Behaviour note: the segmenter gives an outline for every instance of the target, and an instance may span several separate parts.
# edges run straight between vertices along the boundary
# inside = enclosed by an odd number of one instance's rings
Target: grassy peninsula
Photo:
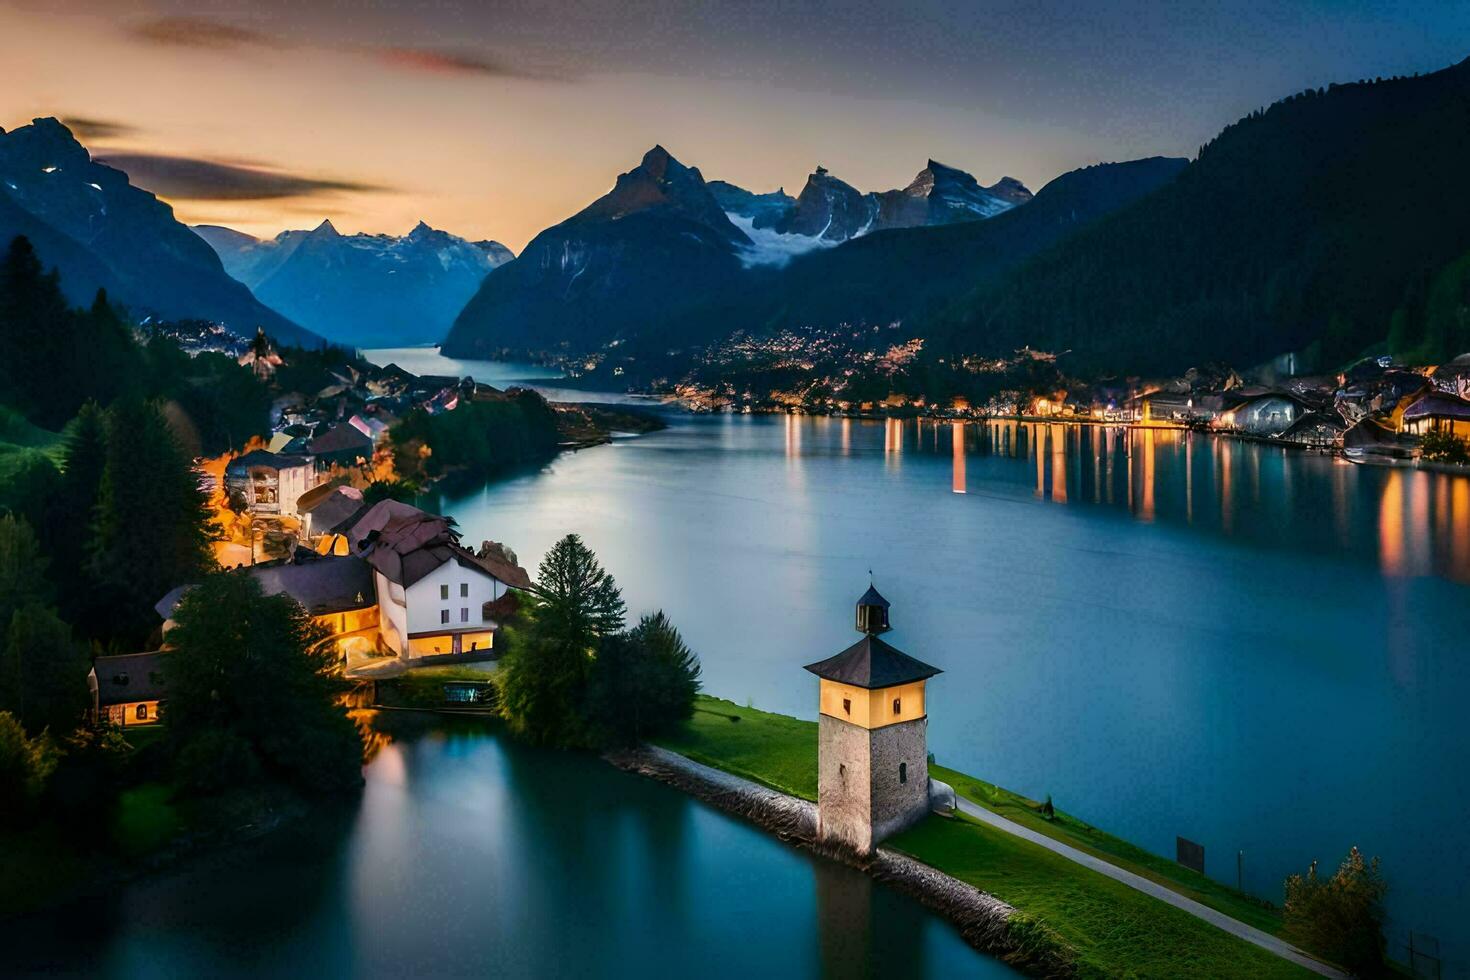
[[[952,820],[933,818],[889,841],[889,845],[999,898],[1049,927],[1067,945],[1079,976],[1127,976],[1306,977],[1306,970],[1219,930],[1205,922],[1033,844],[960,815]],[[680,732],[655,740],[659,745],[708,765],[805,799],[816,800],[817,724],[704,696],[698,700],[693,717]],[[1281,916],[1270,906],[1101,831],[1057,810],[1051,820],[1042,815],[1040,804],[965,774],[937,766],[930,771],[969,800],[1266,931],[1280,933]]]

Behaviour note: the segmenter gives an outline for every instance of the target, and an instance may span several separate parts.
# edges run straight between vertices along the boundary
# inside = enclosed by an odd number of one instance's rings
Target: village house
[[[1470,438],[1470,401],[1446,392],[1434,391],[1415,400],[1403,410],[1401,427],[1402,431],[1421,436],[1431,432],[1447,434],[1462,439]]]
[[[405,661],[437,656],[469,654],[491,650],[501,621],[515,608],[512,590],[530,587],[529,575],[502,549],[484,547],[479,555],[462,546],[449,521],[396,501],[385,499],[367,510],[346,532],[353,552],[372,566],[378,605],[382,644]]]
[[[1251,435],[1276,438],[1292,426],[1309,409],[1298,396],[1285,392],[1268,392],[1251,397],[1232,408],[1226,410],[1217,417],[1215,424],[1220,427]]]
[[[158,723],[165,698],[162,668],[167,655],[163,650],[133,654],[97,657],[87,679],[92,701],[91,710],[94,722],[106,722],[124,727],[153,725]]]
[[[1332,411],[1304,413],[1278,436],[1283,441],[1307,448],[1320,449],[1332,449],[1341,446],[1347,426],[1341,417]]]
[[[314,461],[309,456],[280,455],[260,448],[235,458],[227,464],[225,472],[225,489],[230,498],[243,500],[248,510],[255,515],[295,516],[297,499],[317,484],[317,470]]]

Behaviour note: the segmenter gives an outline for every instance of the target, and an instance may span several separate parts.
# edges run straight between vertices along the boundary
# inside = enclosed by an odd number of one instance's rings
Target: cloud
[[[279,41],[269,35],[223,22],[187,16],[173,16],[152,19],[135,24],[129,29],[132,36],[155,44],[219,50],[247,46],[279,46]]]
[[[531,70],[476,52],[400,45],[316,45],[308,43],[306,47],[319,47],[367,57],[392,68],[420,73],[548,80],[561,77],[555,73]],[[196,49],[225,50],[249,47],[282,49],[294,46],[283,37],[220,21],[186,16],[172,16],[151,19],[133,24],[127,30],[131,36],[151,44]]]
[[[141,153],[103,154],[97,161],[126,172],[134,184],[173,200],[268,200],[349,192],[383,192],[389,188],[357,181],[310,176],[261,167],[208,159]]]
[[[529,70],[521,66],[512,65],[474,52],[440,50],[429,48],[401,46],[383,46],[366,49],[378,61],[394,68],[435,74],[458,75],[475,75],[504,78],[532,78],[544,80],[556,77],[551,74]]]
[[[103,140],[131,136],[138,132],[137,127],[112,120],[80,116],[65,116],[60,120],[80,141]]]

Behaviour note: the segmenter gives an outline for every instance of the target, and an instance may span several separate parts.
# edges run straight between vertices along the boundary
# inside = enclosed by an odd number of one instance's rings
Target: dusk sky
[[[1334,81],[1436,70],[1470,55],[1470,3],[1222,2],[809,2],[669,3],[647,0],[460,2],[453,0],[165,0],[134,4],[94,0],[0,0],[0,125],[9,130],[43,114],[68,119],[88,147],[173,203],[183,221],[222,223],[262,236],[331,218],[340,230],[404,233],[419,219],[468,237],[497,239],[514,248],[599,196],[655,142],[704,173],[762,192],[783,185],[794,195],[817,163],[864,190],[903,186],[932,157],[973,172],[984,184],[1010,174],[1036,189],[1061,172],[1091,163],[1157,154],[1187,155],[1232,120],[1293,91]]]

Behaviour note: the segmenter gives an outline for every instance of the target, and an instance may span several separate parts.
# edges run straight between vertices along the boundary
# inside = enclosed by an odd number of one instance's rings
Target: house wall
[[[493,629],[498,624],[483,618],[483,604],[505,594],[506,587],[482,569],[467,567],[452,559],[407,589],[407,634],[440,633],[470,629]],[[468,596],[461,596],[461,585],[468,585]],[[441,586],[448,588],[448,598],[441,598]],[[444,622],[440,613],[447,609],[449,613],[448,621]],[[468,619],[461,619],[461,610],[468,610]]]
[[[1234,411],[1234,423],[1238,428],[1251,433],[1266,435],[1279,433],[1296,421],[1300,414],[1300,409],[1296,404],[1288,399],[1276,398],[1266,398],[1246,404]]]
[[[1470,420],[1464,420],[1445,417],[1423,417],[1405,423],[1403,427],[1405,431],[1418,435],[1423,435],[1429,432],[1444,432],[1463,439],[1470,438]]]
[[[287,516],[297,516],[297,499],[316,485],[316,469],[313,463],[300,466],[286,468],[279,471],[279,486],[280,514]]]
[[[926,712],[925,697],[925,681],[920,681],[888,688],[870,690],[823,679],[820,683],[820,712],[865,728],[873,728],[923,718]],[[892,704],[895,698],[900,701],[900,712],[894,713]]]
[[[110,723],[124,727],[138,727],[158,724],[160,720],[160,700],[146,700],[107,705],[101,711]],[[144,718],[139,717],[139,707],[143,709]]]
[[[374,570],[374,585],[378,600],[379,626],[385,645],[400,656],[405,655],[409,645],[407,609],[405,605],[405,593],[402,587],[389,581],[382,573]]]

